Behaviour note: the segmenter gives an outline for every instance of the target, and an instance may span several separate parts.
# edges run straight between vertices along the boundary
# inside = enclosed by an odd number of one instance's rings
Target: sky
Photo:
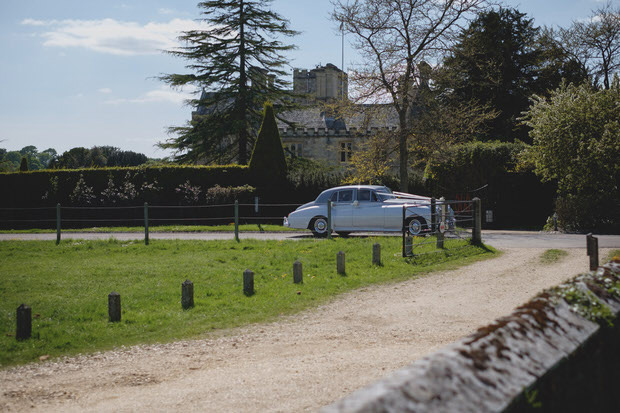
[[[190,118],[192,109],[183,103],[190,91],[174,91],[155,77],[165,73],[186,73],[184,61],[161,52],[179,46],[176,38],[181,31],[201,28],[196,0],[0,0],[0,149],[17,150],[32,144],[41,151],[51,147],[60,153],[78,146],[88,147],[108,145],[143,153],[150,157],[163,158],[171,153],[155,147],[156,143],[167,140],[167,127],[184,125]],[[288,54],[291,74],[293,68],[313,68],[320,64],[332,63],[340,67],[342,57],[341,38],[336,25],[328,18],[333,8],[329,0],[274,0],[271,8],[290,21],[292,29],[303,32],[291,40],[298,48]],[[573,20],[587,19],[592,10],[605,4],[600,0],[504,0],[504,4],[527,14],[537,26],[569,26]],[[344,59],[346,68],[356,62],[356,54],[345,37]]]

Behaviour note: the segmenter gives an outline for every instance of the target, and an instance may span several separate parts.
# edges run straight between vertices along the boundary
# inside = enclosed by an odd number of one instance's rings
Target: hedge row
[[[506,228],[513,227],[539,229],[543,227],[548,217],[553,214],[553,206],[556,189],[553,184],[543,184],[532,171],[519,169],[519,155],[528,146],[523,143],[475,142],[456,146],[436,154],[429,160],[425,172],[425,183],[429,192],[435,196],[443,196],[454,199],[470,199],[477,196],[483,200],[483,211],[493,210],[493,222],[485,226]]]
[[[208,189],[216,186],[225,187],[240,187],[249,183],[247,167],[233,165],[229,166],[169,166],[147,167],[127,167],[92,169],[58,170],[45,170],[17,173],[0,173],[0,192],[2,196],[1,207],[25,207],[52,206],[58,203],[68,206],[96,206],[135,205],[142,202],[157,204],[189,205],[215,203],[219,200],[215,194],[207,195]]]

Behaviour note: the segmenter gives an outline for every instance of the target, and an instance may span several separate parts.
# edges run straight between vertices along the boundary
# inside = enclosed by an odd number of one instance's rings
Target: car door
[[[353,213],[354,189],[344,189],[336,192],[332,195],[331,200],[333,202],[332,207],[332,213],[333,229],[337,231],[339,230],[352,229]]]
[[[357,189],[357,202],[354,202],[353,207],[353,227],[362,230],[375,230],[380,231],[384,230],[384,211],[382,207],[382,204],[373,190],[369,189]]]

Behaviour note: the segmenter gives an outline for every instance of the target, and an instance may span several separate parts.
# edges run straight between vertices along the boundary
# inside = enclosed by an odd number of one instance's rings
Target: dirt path
[[[368,288],[344,295],[333,303],[269,324],[237,329],[219,337],[160,345],[140,346],[87,356],[29,365],[0,372],[0,411],[186,411],[313,411],[463,336],[509,312],[544,288],[559,284],[568,277],[587,270],[587,258],[583,249],[566,250],[570,254],[554,266],[541,266],[538,262],[542,249],[506,249],[501,257],[473,264],[458,270],[443,272],[401,283]]]

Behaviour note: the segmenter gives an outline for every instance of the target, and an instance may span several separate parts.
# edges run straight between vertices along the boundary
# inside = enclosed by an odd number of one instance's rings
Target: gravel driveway
[[[569,249],[569,254],[553,266],[540,265],[539,258],[544,249],[505,249],[500,257],[472,264],[457,270],[436,273],[396,284],[374,286],[343,295],[327,305],[270,323],[226,331],[200,339],[159,345],[139,346],[86,356],[48,361],[0,371],[0,410],[7,411],[260,411],[280,412],[313,411],[463,336],[509,312],[543,289],[560,283],[567,278],[587,270],[587,258],[584,249]]]

